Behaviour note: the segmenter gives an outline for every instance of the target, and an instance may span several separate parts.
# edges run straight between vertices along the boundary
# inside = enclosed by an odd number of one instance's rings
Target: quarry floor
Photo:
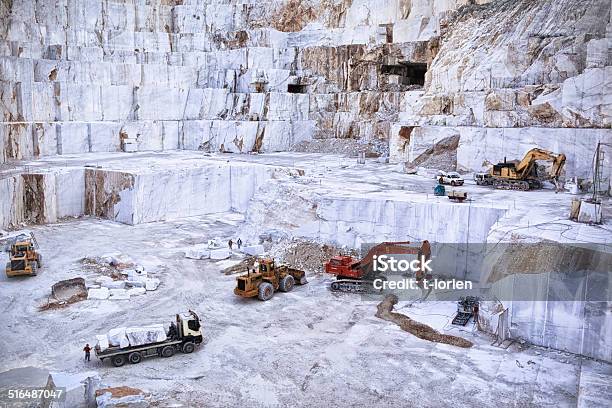
[[[161,406],[355,406],[422,407],[455,406],[516,407],[533,406],[572,407],[606,406],[612,398],[612,365],[553,350],[515,345],[505,350],[490,345],[493,339],[469,326],[463,330],[449,325],[456,305],[449,302],[400,303],[396,310],[446,333],[463,336],[476,344],[470,350],[421,340],[374,316],[377,302],[366,302],[356,295],[330,293],[328,275],[309,276],[310,283],[287,294],[279,294],[268,302],[238,298],[233,294],[234,278],[220,272],[228,264],[184,258],[185,248],[218,237],[223,243],[252,227],[241,214],[225,213],[134,225],[90,218],[66,219],[54,224],[28,227],[37,237],[46,265],[37,277],[7,280],[0,272],[0,308],[4,330],[0,350],[1,371],[30,366],[71,373],[97,371],[106,385],[138,387],[164,400]],[[469,201],[459,204],[433,194],[434,174],[407,175],[394,166],[368,159],[364,165],[344,156],[300,153],[283,153],[252,155],[210,154],[183,152],[67,155],[27,162],[0,170],[0,176],[31,171],[53,171],[90,166],[139,174],[186,169],[212,163],[235,162],[301,169],[305,176],[281,181],[300,190],[335,197],[381,197],[387,200],[499,210],[500,218],[488,234],[489,241],[507,240],[513,233],[559,241],[612,243],[611,223],[595,226],[567,221],[572,195],[546,190],[525,192],[505,191],[477,186],[466,176],[466,185],[456,189],[469,192]],[[191,356],[179,354],[170,359],[149,358],[138,365],[115,368],[94,358],[89,364],[82,361],[82,346],[114,327],[170,322],[175,313],[189,309],[197,310],[204,323],[205,343]],[[40,312],[38,306],[45,303],[54,282],[82,275],[90,283],[96,275],[84,271],[79,259],[103,254],[126,254],[163,282],[157,290],[125,301],[87,300],[56,310]],[[449,231],[464,220],[438,220],[434,223],[447,223]],[[604,217],[612,213],[612,204],[604,203]],[[6,264],[6,254],[1,253],[0,265]],[[405,230],[407,240],[415,231]],[[478,223],[478,211],[471,220]]]
[[[234,277],[220,273],[224,263],[184,258],[184,248],[217,236],[223,241],[233,236],[243,216],[229,213],[132,226],[90,218],[66,220],[57,224],[31,227],[42,249],[46,265],[37,277],[7,280],[2,272],[0,306],[4,331],[0,351],[1,371],[30,366],[72,373],[96,370],[107,385],[125,385],[143,389],[163,399],[162,406],[300,406],[331,407],[338,406],[435,407],[446,406],[523,407],[595,407],[606,406],[612,398],[612,365],[561,352],[516,344],[505,350],[493,346],[491,337],[475,332],[471,323],[463,330],[448,324],[456,305],[446,302],[400,303],[396,310],[437,329],[469,339],[476,345],[467,349],[420,340],[391,323],[375,318],[376,303],[363,301],[358,295],[330,293],[328,275],[309,276],[310,284],[279,294],[266,303],[233,295]],[[163,322],[167,325],[177,311],[195,309],[203,321],[205,342],[193,355],[178,354],[169,359],[154,358],[117,368],[93,358],[88,364],[82,360],[83,343],[95,343],[95,335],[120,326]],[[157,290],[126,301],[86,300],[58,310],[40,311],[36,308],[47,300],[53,282],[81,275],[91,282],[94,272],[83,273],[80,258],[115,253],[127,254],[163,283]]]

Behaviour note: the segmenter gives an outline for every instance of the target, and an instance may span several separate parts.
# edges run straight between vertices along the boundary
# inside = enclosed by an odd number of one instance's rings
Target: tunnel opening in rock
[[[388,63],[384,63],[381,67],[381,74],[388,75],[395,75],[399,77],[399,82],[404,85],[416,85],[423,86],[425,82],[425,77],[427,70],[427,63],[418,63],[398,61],[400,62]]]
[[[307,85],[299,84],[288,84],[287,91],[290,93],[300,93],[304,94],[307,93],[308,90]]]

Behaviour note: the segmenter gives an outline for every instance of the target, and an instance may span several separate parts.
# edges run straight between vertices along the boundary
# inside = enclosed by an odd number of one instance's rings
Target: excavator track
[[[342,278],[335,281],[331,283],[330,287],[331,291],[335,292],[354,293],[365,293],[367,292],[372,293],[376,291],[373,286],[374,280],[366,279],[350,279]],[[386,280],[385,276],[377,276],[376,279],[380,278],[381,279]]]
[[[357,293],[364,293],[372,289],[373,281],[367,280],[343,279],[339,279],[331,283],[330,289],[334,292]]]
[[[518,190],[525,191],[529,190],[531,186],[527,181],[495,179],[493,182],[493,186],[497,189],[512,190]]]

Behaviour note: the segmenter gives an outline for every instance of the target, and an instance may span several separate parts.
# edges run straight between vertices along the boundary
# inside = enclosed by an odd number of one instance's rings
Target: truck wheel
[[[267,301],[267,300],[271,299],[274,293],[274,288],[271,283],[267,282],[262,282],[259,287],[258,294],[258,298],[263,301]]]
[[[5,272],[9,272],[10,271],[11,263],[9,262],[7,262],[5,266]]]
[[[41,268],[43,266],[42,261],[42,255],[40,254],[38,254],[37,260],[37,264],[38,268]]]
[[[138,364],[142,359],[142,357],[140,353],[138,352],[133,352],[129,354],[128,359],[131,364]]]
[[[116,367],[120,367],[124,365],[126,361],[126,359],[124,355],[116,355],[118,356],[114,356],[111,358],[112,364]]]
[[[161,353],[162,357],[166,357],[165,358],[173,356],[175,354],[175,350],[173,346],[166,346],[162,348]]]
[[[32,276],[36,276],[37,274],[38,268],[37,263],[32,263],[31,266],[32,272]]]
[[[186,342],[182,347],[182,351],[183,353],[188,354],[193,352],[195,348],[195,344],[192,342]]]
[[[280,290],[284,292],[288,292],[292,290],[294,286],[295,282],[294,277],[290,275],[286,275],[281,281],[279,285]]]

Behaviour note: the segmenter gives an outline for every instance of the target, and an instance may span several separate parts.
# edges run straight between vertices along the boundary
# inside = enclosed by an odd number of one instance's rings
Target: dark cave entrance
[[[304,94],[307,93],[308,87],[307,89],[307,85],[293,84],[288,84],[288,85],[287,89],[288,93],[300,93]]]
[[[418,85],[423,86],[425,82],[425,75],[427,71],[427,63],[397,62],[396,64],[390,65],[383,64],[381,68],[381,74],[396,75],[400,77],[400,83],[404,85]]]

